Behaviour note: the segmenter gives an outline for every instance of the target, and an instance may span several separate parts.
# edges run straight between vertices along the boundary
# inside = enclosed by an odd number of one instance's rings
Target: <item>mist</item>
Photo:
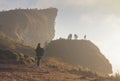
[[[75,34],[74,33],[78,35],[81,40],[85,34],[87,35],[87,39],[93,41],[99,47],[102,52],[110,61],[113,65],[114,70],[116,71],[120,68],[116,68],[116,66],[120,65],[118,62],[119,61],[120,54],[119,56],[120,50],[119,52],[120,45],[119,40],[120,42],[120,37],[118,36],[120,31],[120,27],[119,29],[120,23],[120,4],[119,6],[120,1],[118,0],[78,0],[38,0],[28,0],[30,1],[22,0],[10,0],[12,1],[6,0],[1,0],[0,3],[0,8],[1,12],[2,10],[18,8],[37,8],[41,9],[43,8],[54,7],[58,8],[58,14],[55,25],[55,33],[56,31],[55,38],[53,39],[57,39],[60,37],[66,38],[70,32],[71,33]]]

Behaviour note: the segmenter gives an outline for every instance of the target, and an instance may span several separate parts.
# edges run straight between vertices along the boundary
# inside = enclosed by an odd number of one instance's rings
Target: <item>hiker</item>
[[[36,50],[35,48],[36,54],[36,59],[35,57],[36,63],[38,68],[41,68],[40,63],[42,57],[44,53],[44,48],[41,48],[40,43],[38,43]]]
[[[86,35],[84,35],[84,40],[86,40]]]
[[[74,38],[77,40],[78,39],[78,35],[76,34],[74,34]]]
[[[71,40],[72,38],[72,34],[69,34],[68,36],[68,40]]]

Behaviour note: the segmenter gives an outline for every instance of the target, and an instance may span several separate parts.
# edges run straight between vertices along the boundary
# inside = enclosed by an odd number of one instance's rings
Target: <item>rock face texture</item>
[[[47,46],[46,51],[46,56],[49,56],[57,58],[65,62],[75,65],[80,65],[84,67],[86,67],[99,72],[105,74],[112,73],[112,67],[108,60],[105,57],[100,51],[97,46],[92,43],[91,41],[87,40],[72,40],[58,39],[60,40],[55,40],[53,41]]]
[[[57,15],[57,9],[55,8],[47,8],[49,9],[44,9],[40,10],[36,9],[20,9],[5,11],[0,12],[0,32],[2,32],[8,36],[12,38],[29,44],[30,43],[34,45],[39,42],[43,44],[46,42],[48,42],[52,40],[54,36],[55,32],[54,28],[55,20],[55,19]]]
[[[2,33],[0,33],[0,65],[1,63],[4,64],[4,63],[11,64],[9,63],[15,64],[13,63],[18,64],[18,63],[23,64],[24,62],[24,64],[28,62],[31,63],[33,62],[34,58],[32,60],[31,57],[34,57],[36,55],[35,51],[32,47],[28,46],[26,46],[18,42],[17,42],[13,39],[12,39],[4,34]]]

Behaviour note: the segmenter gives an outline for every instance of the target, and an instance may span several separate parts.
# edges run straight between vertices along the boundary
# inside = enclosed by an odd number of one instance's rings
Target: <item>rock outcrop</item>
[[[28,46],[26,46],[20,43],[15,41],[9,37],[4,34],[0,33],[0,63],[1,63],[5,64],[3,63],[11,64],[9,63],[15,64],[13,63],[17,64],[18,63],[23,64],[24,62],[24,64],[28,62],[31,63],[35,60],[34,59],[33,57],[35,56],[35,51],[32,47]]]
[[[86,67],[99,72],[105,74],[113,73],[112,72],[112,67],[108,60],[108,59],[105,58],[105,57],[100,51],[97,46],[92,43],[91,41],[87,40],[72,40],[58,39],[60,40],[56,40],[52,41],[47,47],[46,50],[46,56],[49,56],[57,58],[65,62],[75,65],[80,65],[84,67]]]
[[[36,43],[41,42],[39,43],[45,44],[43,43],[51,41],[54,37],[55,31],[54,27],[55,23],[55,19],[57,15],[57,9],[55,8],[49,8],[47,9],[40,9],[42,10],[34,9],[20,9],[5,11],[0,12],[0,32],[2,32],[8,36],[14,39],[24,42],[24,43],[36,45]]]

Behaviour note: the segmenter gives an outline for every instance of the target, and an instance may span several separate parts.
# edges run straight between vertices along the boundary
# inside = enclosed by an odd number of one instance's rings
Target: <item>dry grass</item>
[[[116,81],[120,81],[120,73],[117,73],[109,77],[111,80]]]
[[[87,68],[84,68],[80,66],[73,66],[59,61],[53,58],[46,58],[42,60],[42,68],[41,70],[37,68],[36,69],[34,65],[22,65],[6,64],[0,64],[0,81],[120,81],[120,75],[118,74],[117,74],[114,76],[102,75]]]

